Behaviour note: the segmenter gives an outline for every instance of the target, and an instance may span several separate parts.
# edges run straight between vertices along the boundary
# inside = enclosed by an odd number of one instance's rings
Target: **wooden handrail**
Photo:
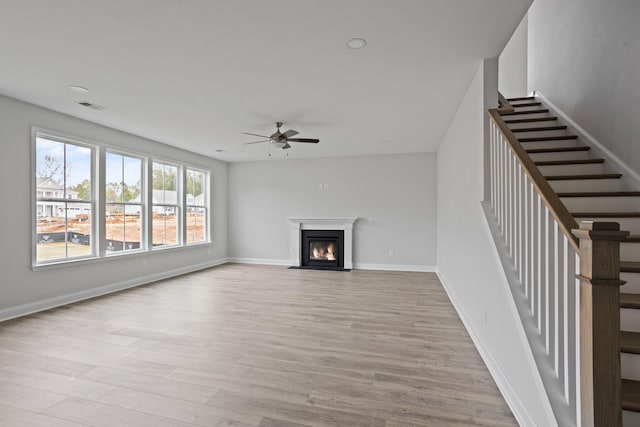
[[[578,229],[578,224],[574,218],[564,205],[527,153],[518,140],[504,121],[501,116],[502,109],[490,109],[489,115],[505,137],[509,147],[527,175],[543,201],[555,219],[563,233],[575,251],[579,252],[579,245],[577,237],[572,234],[572,230]]]
[[[505,97],[499,92],[498,93],[498,104],[499,106],[498,111],[501,113],[511,113],[515,111],[515,109]]]

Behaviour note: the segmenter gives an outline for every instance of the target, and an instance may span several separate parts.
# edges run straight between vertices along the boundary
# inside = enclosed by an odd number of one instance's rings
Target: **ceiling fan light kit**
[[[243,134],[267,139],[245,143],[245,145],[258,143],[269,142],[271,146],[285,150],[291,148],[289,142],[312,143],[318,144],[319,139],[309,138],[291,138],[300,132],[291,129],[281,133],[281,128],[284,123],[282,122],[274,122],[278,130],[269,136],[251,133],[243,132]]]

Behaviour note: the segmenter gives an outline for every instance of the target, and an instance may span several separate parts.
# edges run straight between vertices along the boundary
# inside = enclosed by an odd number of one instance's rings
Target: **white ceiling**
[[[270,135],[274,130],[273,121],[285,121],[284,129],[297,129],[301,137],[320,138],[320,144],[296,144],[289,151],[272,150],[273,158],[302,158],[347,155],[435,151],[481,59],[498,56],[529,5],[531,0],[101,0],[2,0],[0,6],[0,93],[18,99],[226,161],[266,160],[269,144],[243,145],[256,139],[240,132]],[[345,43],[352,37],[364,37],[369,44],[362,50],[349,50]],[[73,103],[84,99],[107,108],[96,112]],[[89,94],[77,94],[68,89],[69,84],[89,87]]]

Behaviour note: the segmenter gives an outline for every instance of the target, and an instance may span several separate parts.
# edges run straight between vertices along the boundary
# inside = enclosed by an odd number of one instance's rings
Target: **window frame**
[[[30,183],[31,207],[31,269],[35,271],[110,260],[121,257],[138,257],[161,251],[179,251],[183,249],[213,244],[211,219],[213,202],[211,197],[212,191],[213,170],[210,166],[162,157],[158,157],[143,151],[124,149],[119,146],[44,128],[31,126],[31,151],[30,155],[31,173]],[[37,137],[49,139],[57,142],[85,147],[91,149],[91,201],[77,201],[77,203],[91,203],[92,214],[91,235],[91,255],[85,256],[63,258],[38,262],[37,257],[37,217],[38,213],[37,168]],[[143,223],[140,249],[111,252],[106,251],[106,206],[114,202],[106,202],[106,161],[107,153],[111,153],[136,158],[142,160],[141,219]],[[153,162],[178,167],[178,172],[176,176],[177,205],[157,204],[176,207],[178,216],[176,223],[176,244],[153,247],[153,235],[152,231],[153,221]],[[186,214],[187,210],[186,191],[187,182],[186,177],[187,169],[205,172],[206,200],[205,206],[196,206],[206,210],[206,241],[187,243]],[[65,202],[69,200],[60,199]]]
[[[185,164],[183,176],[184,210],[184,240],[186,246],[191,246],[211,243],[210,230],[210,218],[211,202],[210,198],[211,176],[211,171],[198,167]],[[204,206],[191,204],[191,205],[187,203],[187,199],[188,189],[186,188],[188,184],[188,177],[187,177],[189,170],[204,173],[204,180],[205,190],[204,192],[205,202]],[[189,208],[193,208],[204,209],[205,212],[204,227],[205,225],[204,240],[195,242],[188,242],[188,212]]]
[[[91,260],[99,258],[99,249],[100,242],[98,228],[99,221],[97,214],[99,210],[98,201],[97,163],[99,156],[99,145],[84,139],[33,127],[31,134],[31,223],[32,230],[31,263],[35,267],[72,263]],[[46,139],[55,142],[72,145],[89,149],[91,154],[90,166],[91,192],[90,200],[67,199],[64,194],[66,181],[63,185],[63,193],[61,198],[47,197],[45,192],[42,197],[38,197],[37,184],[37,138]],[[38,261],[38,234],[37,227],[39,202],[60,203],[65,205],[65,225],[68,219],[66,212],[69,204],[88,204],[90,208],[91,221],[90,234],[90,253],[85,255]],[[65,159],[65,176],[66,174],[66,157]]]

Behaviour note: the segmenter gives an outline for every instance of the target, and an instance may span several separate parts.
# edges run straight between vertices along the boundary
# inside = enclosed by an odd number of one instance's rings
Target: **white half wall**
[[[219,161],[102,126],[9,98],[0,96],[0,183],[1,197],[5,202],[0,223],[1,248],[0,267],[0,320],[9,318],[151,281],[224,262],[227,256],[227,164]],[[92,261],[40,268],[36,272],[31,269],[31,184],[31,130],[33,126],[109,145],[117,148],[185,162],[212,170],[212,208],[211,217],[212,243],[188,248],[157,251],[135,255],[111,257]]]
[[[527,95],[527,71],[528,27],[528,18],[526,14],[502,52],[499,57],[499,68],[498,83],[499,91],[507,98],[523,97]]]
[[[436,261],[436,156],[433,152],[412,154],[361,156],[334,158],[233,163],[229,165],[229,253],[231,260],[269,263],[287,265],[290,259],[295,258],[290,244],[291,228],[287,217],[359,217],[353,228],[353,259],[355,268],[434,271]]]
[[[479,68],[450,125],[437,154],[438,158],[438,273],[449,296],[514,414],[522,426],[556,426],[539,377],[503,270],[482,209],[483,191],[483,131],[486,115],[484,90],[485,84],[495,88],[496,67],[485,67],[483,63]],[[493,69],[494,76],[485,76],[484,69]],[[487,95],[495,102],[494,92]]]
[[[562,111],[636,171],[640,171],[640,101],[640,1],[626,0],[609,2],[601,1],[565,0],[561,2],[550,0],[535,0],[529,11],[529,33],[528,80],[529,90],[538,90]]]

